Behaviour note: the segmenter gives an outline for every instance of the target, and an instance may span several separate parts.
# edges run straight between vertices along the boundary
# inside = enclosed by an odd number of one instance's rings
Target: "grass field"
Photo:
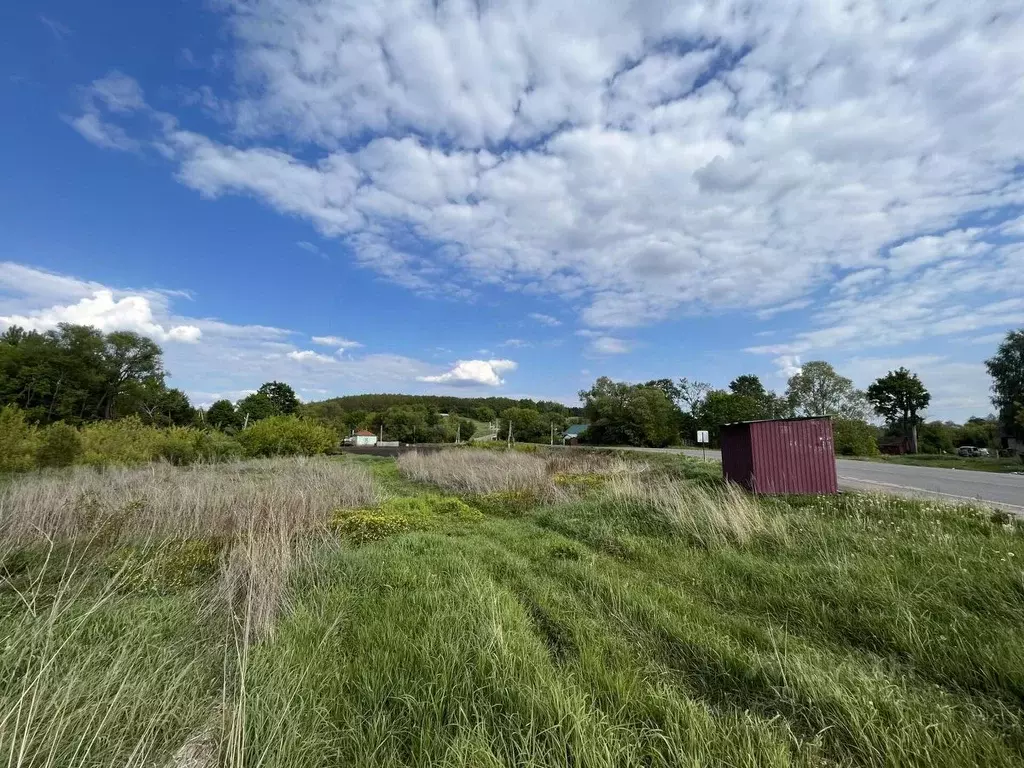
[[[1024,765],[1024,540],[1020,524],[983,510],[872,496],[756,500],[726,486],[702,463],[675,456],[626,459],[590,452],[529,453],[464,450],[386,459],[366,457],[21,476],[0,488],[0,757],[10,766],[643,766]]]
[[[916,454],[916,455],[865,457],[841,457],[845,458],[855,458],[886,463],[979,471],[1006,473],[1011,472],[1024,472],[1024,463],[1020,458],[982,457],[963,457],[947,454]]]

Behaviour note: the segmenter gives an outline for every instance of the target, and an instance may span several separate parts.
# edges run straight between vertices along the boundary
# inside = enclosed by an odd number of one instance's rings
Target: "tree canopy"
[[[800,371],[789,379],[786,394],[786,398],[795,416],[815,416],[826,415],[849,419],[865,420],[868,412],[867,403],[863,393],[855,388],[851,379],[839,375],[830,363],[823,361],[813,361],[805,364]]]
[[[600,377],[591,389],[580,392],[584,415],[588,421],[587,440],[596,443],[659,447],[670,445],[678,441],[678,409],[662,389],[657,387],[616,382],[607,377]]]
[[[166,388],[161,349],[155,342],[134,332],[119,331],[106,334],[92,327],[62,323],[56,329],[42,333],[13,326],[0,335],[0,402],[20,406],[29,421],[39,424],[61,421],[76,424],[137,414],[145,421],[160,424],[183,424],[191,421],[193,412],[183,392]]]
[[[905,368],[901,367],[874,381],[869,387],[866,394],[868,400],[878,415],[884,418],[887,424],[900,427],[905,436],[922,421],[919,414],[928,407],[931,397],[918,376]]]
[[[985,362],[988,371],[993,380],[992,389],[992,402],[998,410],[1000,424],[1007,433],[1019,439],[1024,439],[1024,328],[1008,333],[993,357]]]

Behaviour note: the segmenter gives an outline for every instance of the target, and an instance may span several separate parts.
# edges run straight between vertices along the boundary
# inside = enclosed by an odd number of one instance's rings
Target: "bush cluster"
[[[238,434],[237,438],[246,456],[251,457],[261,457],[323,454],[337,445],[337,435],[332,429],[312,421],[305,421],[293,416],[273,416],[256,422]]]
[[[877,456],[880,452],[877,443],[875,429],[861,420],[833,418],[834,450],[837,455],[864,456]]]
[[[137,416],[117,420],[93,422],[77,428],[59,421],[42,428],[29,423],[21,409],[9,405],[0,410],[0,472],[20,472],[38,468],[63,467],[79,464],[95,466],[131,465],[163,460],[175,465],[185,465],[197,462],[216,462],[240,458],[323,454],[337,444],[336,434],[325,426],[293,416],[275,416],[259,421],[233,437],[215,430],[190,427],[160,427],[143,423]]]

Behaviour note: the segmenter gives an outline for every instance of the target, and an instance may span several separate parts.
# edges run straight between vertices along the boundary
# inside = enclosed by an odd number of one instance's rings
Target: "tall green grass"
[[[44,542],[6,554],[0,600],[0,628],[11,641],[0,646],[0,746],[9,766],[122,765],[315,767],[324,766],[1024,766],[1024,550],[1019,524],[972,508],[869,496],[756,500],[720,485],[690,462],[623,467],[614,457],[569,465],[526,455],[542,464],[508,469],[518,483],[532,476],[544,493],[504,483],[489,454],[461,480],[435,464],[401,468],[385,460],[334,462],[340,471],[373,478],[373,502],[359,502],[360,514],[408,520],[373,536],[350,536],[343,511],[312,527],[304,513],[283,512],[217,543],[214,567],[170,554],[177,542],[164,538],[146,562],[179,569],[175,579],[140,578],[121,538],[97,554],[77,546],[63,560]],[[269,509],[325,509],[310,495]],[[557,484],[558,476],[601,476],[601,482]]]

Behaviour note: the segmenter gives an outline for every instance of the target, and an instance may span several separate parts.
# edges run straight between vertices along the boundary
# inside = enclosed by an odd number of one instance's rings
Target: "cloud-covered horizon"
[[[596,1],[583,13],[572,3],[362,2],[351,0],[226,0],[217,6],[230,37],[231,86],[201,92],[211,121],[153,102],[154,89],[120,69],[82,86],[70,125],[99,148],[158,155],[178,181],[209,200],[239,194],[308,224],[356,264],[418,294],[470,301],[484,290],[554,298],[588,330],[587,354],[624,357],[637,350],[629,331],[680,318],[733,314],[751,322],[792,320],[768,343],[744,347],[781,372],[792,371],[798,358],[886,359],[902,344],[934,355],[956,334],[984,337],[1024,320],[1024,149],[1019,137],[1024,118],[1024,5],[1008,0],[828,4],[806,0],[752,4],[743,0],[701,5]],[[555,329],[563,320],[538,311],[523,321]],[[299,247],[323,254],[304,239]]]

